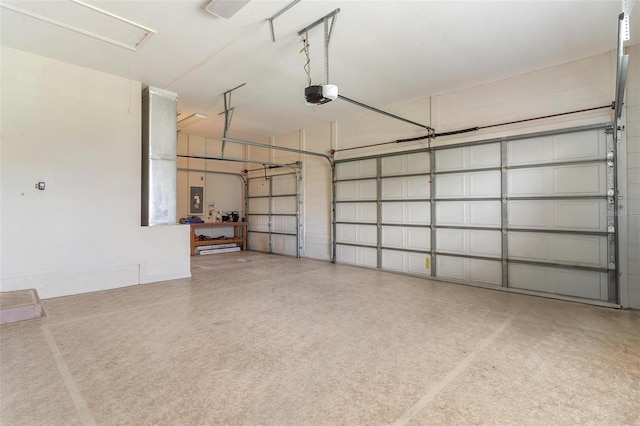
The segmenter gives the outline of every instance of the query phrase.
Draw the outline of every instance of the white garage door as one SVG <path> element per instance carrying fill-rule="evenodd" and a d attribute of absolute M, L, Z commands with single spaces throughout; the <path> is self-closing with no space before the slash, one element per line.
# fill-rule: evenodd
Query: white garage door
<path fill-rule="evenodd" d="M 431 153 L 422 151 L 337 161 L 335 180 L 335 254 L 338 262 L 440 278 L 446 280 L 615 303 L 618 297 L 615 264 L 616 231 L 613 196 L 615 177 L 615 152 L 609 124 L 549 133 L 435 149 Z"/>
<path fill-rule="evenodd" d="M 299 257 L 299 217 L 298 213 L 299 199 L 297 174 L 293 173 L 249 178 L 247 195 L 248 211 L 248 248 L 252 250 Z"/>

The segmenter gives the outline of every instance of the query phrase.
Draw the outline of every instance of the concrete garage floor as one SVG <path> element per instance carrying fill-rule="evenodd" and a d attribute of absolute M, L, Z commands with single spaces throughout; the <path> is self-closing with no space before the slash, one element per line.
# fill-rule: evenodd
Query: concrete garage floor
<path fill-rule="evenodd" d="M 0 327 L 1 425 L 146 424 L 188 425 L 239 424 L 287 425 L 478 424 L 640 424 L 640 312 L 622 311 L 444 283 L 309 260 L 244 252 L 193 258 L 193 278 L 42 301 L 48 317 Z"/>

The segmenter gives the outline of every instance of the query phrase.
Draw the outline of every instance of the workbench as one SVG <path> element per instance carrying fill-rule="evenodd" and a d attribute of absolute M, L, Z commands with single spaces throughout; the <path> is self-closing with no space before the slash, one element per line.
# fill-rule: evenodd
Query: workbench
<path fill-rule="evenodd" d="M 202 246 L 227 244 L 236 243 L 241 246 L 242 250 L 246 250 L 246 232 L 247 222 L 206 222 L 204 223 L 194 223 L 190 224 L 191 230 L 190 236 L 191 238 L 191 256 L 196 255 L 196 247 Z M 202 228 L 230 228 L 234 227 L 234 237 L 222 239 L 209 239 L 201 241 L 196 239 L 196 230 Z"/>

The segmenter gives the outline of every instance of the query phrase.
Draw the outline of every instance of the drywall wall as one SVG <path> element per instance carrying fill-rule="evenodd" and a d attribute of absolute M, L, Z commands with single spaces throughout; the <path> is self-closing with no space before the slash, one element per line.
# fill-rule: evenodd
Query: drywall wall
<path fill-rule="evenodd" d="M 302 256 L 325 260 L 331 259 L 331 248 L 328 238 L 331 232 L 331 225 L 330 220 L 332 208 L 331 203 L 331 168 L 327 160 L 321 157 L 304 155 L 302 160 L 303 164 L 302 177 L 303 198 L 302 209 L 303 236 L 304 240 Z M 333 127 L 330 122 L 324 125 L 306 129 L 303 134 L 303 150 L 328 154 L 332 147 L 333 135 Z"/>
<path fill-rule="evenodd" d="M 513 121 L 595 107 L 610 105 L 614 98 L 616 53 L 612 51 L 597 56 L 454 92 L 433 96 L 419 101 L 393 106 L 375 105 L 381 108 L 415 121 L 432 126 L 441 132 Z M 365 112 L 358 115 L 321 126 L 271 138 L 274 145 L 301 147 L 310 151 L 327 153 L 333 148 L 337 149 L 336 158 L 346 158 L 427 147 L 427 141 L 410 142 L 401 144 L 394 143 L 363 149 L 350 149 L 356 147 L 425 135 L 424 130 L 375 113 Z M 628 152 L 626 156 L 627 166 L 620 164 L 627 173 L 628 185 L 619 189 L 625 198 L 628 190 L 628 224 L 622 223 L 621 231 L 624 235 L 621 253 L 625 261 L 623 279 L 628 287 L 623 297 L 627 306 L 640 308 L 640 242 L 640 218 L 634 212 L 640 211 L 640 72 L 640 45 L 627 49 L 631 56 L 631 64 L 628 78 L 626 128 L 625 135 Z M 331 209 L 326 206 L 330 199 L 329 166 L 317 157 L 303 156 L 303 202 L 304 246 L 301 255 L 325 260 L 330 259 Z M 593 111 L 497 127 L 460 135 L 437 138 L 432 146 L 455 144 L 507 136 L 610 122 L 613 118 L 610 107 Z M 277 154 L 279 159 L 287 159 L 286 155 Z M 297 146 L 293 135 L 300 136 Z"/>
<path fill-rule="evenodd" d="M 190 276 L 189 227 L 182 225 L 140 227 L 141 189 L 141 83 L 9 48 L 2 47 L 1 127 L 1 197 L 2 203 L 0 284 L 2 291 L 35 287 L 43 298 L 93 291 Z M 47 188 L 39 192 L 34 185 L 41 180 Z"/>
<path fill-rule="evenodd" d="M 192 214 L 199 216 L 206 221 L 215 221 L 215 213 L 210 215 L 209 205 L 214 204 L 214 211 L 238 211 L 241 215 L 244 210 L 244 182 L 239 175 L 246 168 L 244 163 L 203 159 L 199 158 L 178 157 L 177 196 L 177 213 L 179 218 L 186 217 Z M 203 155 L 222 157 L 222 143 L 217 140 L 206 139 L 201 136 L 191 135 L 186 132 L 179 132 L 177 150 L 178 156 Z M 204 192 L 203 213 L 190 212 L 190 186 L 203 187 Z M 240 159 L 244 158 L 244 146 L 227 142 L 224 152 L 225 157 Z M 229 232 L 233 236 L 233 228 Z"/>
<path fill-rule="evenodd" d="M 630 59 L 627 79 L 626 106 L 626 129 L 625 134 L 626 138 L 627 180 L 627 195 L 626 203 L 622 202 L 623 206 L 620 211 L 622 216 L 627 222 L 628 231 L 627 236 L 628 251 L 627 264 L 629 291 L 629 305 L 640 309 L 640 44 L 627 49 Z"/>

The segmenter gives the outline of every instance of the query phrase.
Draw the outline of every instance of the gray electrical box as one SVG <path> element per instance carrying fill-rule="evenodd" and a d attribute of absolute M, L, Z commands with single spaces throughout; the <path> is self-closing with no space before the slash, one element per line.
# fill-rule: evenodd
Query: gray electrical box
<path fill-rule="evenodd" d="M 177 165 L 176 156 L 177 134 L 176 122 L 177 110 L 177 94 L 156 88 L 150 87 L 143 91 L 142 104 L 142 191 L 141 225 L 146 226 L 165 224 L 175 224 L 177 216 Z"/>
<path fill-rule="evenodd" d="M 203 187 L 196 187 L 192 186 L 190 189 L 190 213 L 195 214 L 200 214 L 204 212 L 203 207 L 203 201 L 204 203 L 203 194 Z"/>

